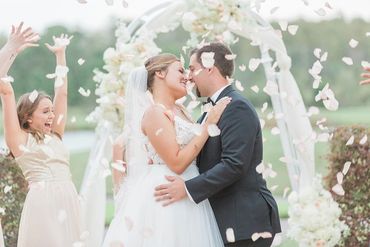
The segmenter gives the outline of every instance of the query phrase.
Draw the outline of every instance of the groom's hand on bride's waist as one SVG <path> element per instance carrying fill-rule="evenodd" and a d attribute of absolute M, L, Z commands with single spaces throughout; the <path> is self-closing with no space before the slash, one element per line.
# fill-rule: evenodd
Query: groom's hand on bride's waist
<path fill-rule="evenodd" d="M 156 187 L 154 195 L 156 199 L 159 203 L 161 201 L 164 203 L 161 205 L 165 206 L 169 205 L 186 197 L 187 195 L 185 188 L 185 184 L 183 179 L 179 177 L 175 176 L 165 176 L 166 178 L 170 183 L 166 184 L 162 184 Z"/>

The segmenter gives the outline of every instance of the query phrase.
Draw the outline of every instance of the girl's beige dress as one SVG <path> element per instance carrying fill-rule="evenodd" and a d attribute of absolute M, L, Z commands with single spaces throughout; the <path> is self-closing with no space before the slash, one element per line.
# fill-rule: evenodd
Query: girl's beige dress
<path fill-rule="evenodd" d="M 29 188 L 22 212 L 19 231 L 18 242 L 18 247 L 68 247 L 81 242 L 80 238 L 83 230 L 81 209 L 77 191 L 71 179 L 71 175 L 69 167 L 69 152 L 63 144 L 61 140 L 55 135 L 47 136 L 41 143 L 37 143 L 36 139 L 29 133 L 27 143 L 23 148 L 23 154 L 15 159 L 16 160 L 29 184 Z"/>

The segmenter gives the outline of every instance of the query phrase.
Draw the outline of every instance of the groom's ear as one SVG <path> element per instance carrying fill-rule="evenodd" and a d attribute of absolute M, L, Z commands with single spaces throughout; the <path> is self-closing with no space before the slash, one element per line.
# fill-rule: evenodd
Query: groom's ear
<path fill-rule="evenodd" d="M 165 73 L 163 71 L 159 70 L 155 72 L 155 75 L 161 79 L 164 79 L 165 77 Z"/>

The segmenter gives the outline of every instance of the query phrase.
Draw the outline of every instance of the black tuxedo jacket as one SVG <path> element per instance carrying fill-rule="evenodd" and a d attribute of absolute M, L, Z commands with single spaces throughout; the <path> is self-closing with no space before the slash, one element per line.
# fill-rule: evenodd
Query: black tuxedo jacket
<path fill-rule="evenodd" d="M 261 163 L 263 154 L 262 141 L 262 134 L 259 119 L 251 103 L 241 95 L 230 85 L 223 90 L 217 100 L 227 95 L 233 99 L 223 113 L 218 124 L 222 134 L 218 136 L 209 138 L 197 158 L 197 166 L 199 167 L 200 175 L 185 182 L 187 189 L 194 201 L 198 203 L 208 198 L 214 212 L 223 239 L 226 244 L 226 228 L 233 228 L 235 240 L 250 239 L 254 232 L 269 232 L 273 234 L 281 232 L 277 205 L 271 193 L 266 187 L 266 183 L 261 174 L 256 172 L 256 166 Z M 201 122 L 205 114 L 197 121 Z"/>

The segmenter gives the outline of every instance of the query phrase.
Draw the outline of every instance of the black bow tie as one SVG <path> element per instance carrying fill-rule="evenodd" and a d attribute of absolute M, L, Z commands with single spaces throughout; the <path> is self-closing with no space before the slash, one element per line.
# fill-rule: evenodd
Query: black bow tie
<path fill-rule="evenodd" d="M 206 103 L 211 103 L 214 107 L 215 103 L 210 97 L 209 97 L 208 96 Z"/>

